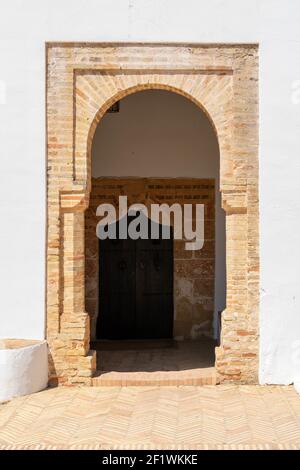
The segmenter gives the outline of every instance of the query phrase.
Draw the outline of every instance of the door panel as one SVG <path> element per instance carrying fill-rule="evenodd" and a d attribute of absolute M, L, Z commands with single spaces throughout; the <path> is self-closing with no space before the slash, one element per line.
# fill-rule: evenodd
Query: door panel
<path fill-rule="evenodd" d="M 97 337 L 108 339 L 148 339 L 171 338 L 173 334 L 173 237 L 171 232 L 171 239 L 145 240 L 99 240 L 99 313 L 97 323 Z M 160 228 L 160 237 L 162 232 Z"/>
<path fill-rule="evenodd" d="M 141 338 L 171 338 L 173 335 L 173 256 L 172 249 L 164 249 L 161 247 L 166 246 L 165 239 L 158 250 L 158 243 L 153 250 L 152 240 L 148 240 L 148 249 L 145 249 L 145 240 L 140 245 L 138 240 L 136 250 L 137 269 L 136 286 L 136 315 L 137 335 Z"/>
<path fill-rule="evenodd" d="M 114 243 L 110 240 L 102 240 L 99 244 L 99 254 L 100 258 L 99 275 L 99 312 L 97 326 L 97 337 L 108 339 L 125 339 L 130 336 L 135 327 L 135 256 L 134 243 L 130 240 L 118 240 Z"/>

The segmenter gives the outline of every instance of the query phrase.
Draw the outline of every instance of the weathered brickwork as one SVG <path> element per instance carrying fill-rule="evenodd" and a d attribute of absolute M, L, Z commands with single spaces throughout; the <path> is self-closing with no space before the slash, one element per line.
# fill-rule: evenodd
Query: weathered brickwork
<path fill-rule="evenodd" d="M 92 178 L 92 186 L 89 206 L 85 213 L 85 277 L 86 309 L 90 316 L 91 322 L 91 339 L 95 338 L 98 309 L 98 286 L 99 246 L 96 234 L 96 225 L 100 219 L 96 215 L 96 208 L 103 203 L 111 203 L 118 211 L 118 197 L 125 194 L 128 198 L 128 205 L 135 203 L 142 203 L 149 207 L 151 203 L 160 204 L 166 203 L 170 205 L 176 203 L 181 205 L 183 214 L 184 204 L 203 204 L 205 221 L 205 242 L 202 250 L 198 251 L 185 250 L 184 240 L 174 240 L 174 337 L 181 339 L 196 339 L 202 336 L 212 336 L 214 305 L 215 230 L 215 185 L 212 179 L 190 179 L 122 178 Z"/>
<path fill-rule="evenodd" d="M 117 100 L 131 93 L 147 88 L 164 89 L 182 94 L 193 101 L 206 112 L 216 131 L 220 150 L 220 187 L 226 219 L 227 305 L 222 318 L 222 331 L 221 346 L 217 349 L 216 368 L 221 381 L 257 382 L 258 365 L 258 308 L 259 296 L 258 197 L 258 50 L 256 45 L 199 45 L 183 46 L 173 45 L 57 44 L 47 44 L 47 175 L 48 221 L 47 244 L 47 337 L 50 349 L 51 382 L 74 384 L 79 383 L 89 384 L 95 368 L 95 353 L 89 351 L 89 318 L 85 311 L 84 266 L 84 211 L 88 206 L 91 187 L 91 144 L 96 126 L 107 109 Z"/>

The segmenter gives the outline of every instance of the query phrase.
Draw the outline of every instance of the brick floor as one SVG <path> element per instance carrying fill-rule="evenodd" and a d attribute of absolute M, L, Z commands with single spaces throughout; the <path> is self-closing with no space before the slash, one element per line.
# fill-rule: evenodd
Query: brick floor
<path fill-rule="evenodd" d="M 122 344 L 123 349 L 113 350 L 101 350 L 97 351 L 97 374 L 93 380 L 93 386 L 124 386 L 169 385 L 216 385 L 216 373 L 214 367 L 215 357 L 214 353 L 215 343 L 212 339 L 204 338 L 200 341 L 173 342 L 174 347 L 147 347 L 148 342 L 143 342 L 136 344 L 136 348 L 132 349 L 131 344 L 128 350 L 124 349 L 126 345 Z"/>
<path fill-rule="evenodd" d="M 62 387 L 15 399 L 0 406 L 0 449 L 49 448 L 77 449 L 81 448 L 116 449 L 223 449 L 300 449 L 300 399 L 293 387 L 220 385 L 214 386 L 146 387 L 96 387 L 74 388 Z"/>

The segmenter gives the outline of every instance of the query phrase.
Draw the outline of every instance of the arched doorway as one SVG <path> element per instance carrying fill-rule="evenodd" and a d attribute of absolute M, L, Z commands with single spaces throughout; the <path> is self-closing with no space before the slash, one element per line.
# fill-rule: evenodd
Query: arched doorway
<path fill-rule="evenodd" d="M 84 212 L 88 206 L 91 187 L 91 148 L 95 130 L 101 118 L 113 103 L 130 94 L 146 89 L 164 89 L 186 96 L 207 114 L 217 134 L 220 152 L 220 188 L 223 207 L 226 213 L 226 309 L 222 315 L 221 345 L 216 350 L 216 369 L 220 381 L 256 382 L 258 373 L 259 243 L 258 220 L 258 46 L 245 44 L 226 45 L 116 44 L 69 44 L 49 43 L 47 47 L 47 297 L 46 305 L 47 337 L 50 350 L 50 383 L 90 383 L 96 366 L 96 353 L 90 350 L 89 317 L 85 310 Z"/>
<path fill-rule="evenodd" d="M 174 339 L 178 352 L 178 358 L 172 353 L 172 359 L 179 364 L 181 360 L 179 348 L 184 347 L 184 355 L 189 348 L 199 347 L 197 351 L 199 361 L 185 361 L 185 367 L 196 369 L 204 366 L 203 357 L 210 353 L 207 364 L 214 364 L 214 347 L 219 338 L 219 312 L 225 309 L 226 286 L 225 263 L 225 214 L 221 207 L 219 187 L 219 149 L 215 131 L 206 114 L 192 102 L 179 94 L 164 90 L 146 90 L 131 94 L 119 101 L 103 116 L 96 129 L 92 145 L 92 181 L 89 207 L 86 212 L 86 308 L 91 318 L 91 336 L 94 348 L 113 347 L 98 340 L 151 340 L 155 347 L 154 339 Z M 204 244 L 201 250 L 187 250 L 183 230 L 181 239 L 142 240 L 118 239 L 96 241 L 97 209 L 101 204 L 109 203 L 117 207 L 119 195 L 126 196 L 131 203 L 138 204 L 146 201 L 150 211 L 151 203 L 171 207 L 178 206 L 181 212 L 180 221 L 183 225 L 185 207 L 191 206 L 193 220 L 196 215 L 196 205 L 203 204 L 204 211 Z M 106 233 L 118 233 L 119 222 L 109 225 Z M 99 352 L 98 363 L 103 363 Z M 117 351 L 121 343 L 115 342 Z"/>

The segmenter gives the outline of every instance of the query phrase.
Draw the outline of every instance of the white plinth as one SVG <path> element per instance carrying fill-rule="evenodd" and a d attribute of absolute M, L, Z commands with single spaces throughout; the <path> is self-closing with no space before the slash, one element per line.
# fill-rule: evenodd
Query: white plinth
<path fill-rule="evenodd" d="M 15 339 L 0 339 L 0 401 L 7 400 L 19 396 L 30 394 L 41 390 L 47 387 L 48 377 L 48 362 L 47 341 L 39 341 Z"/>

